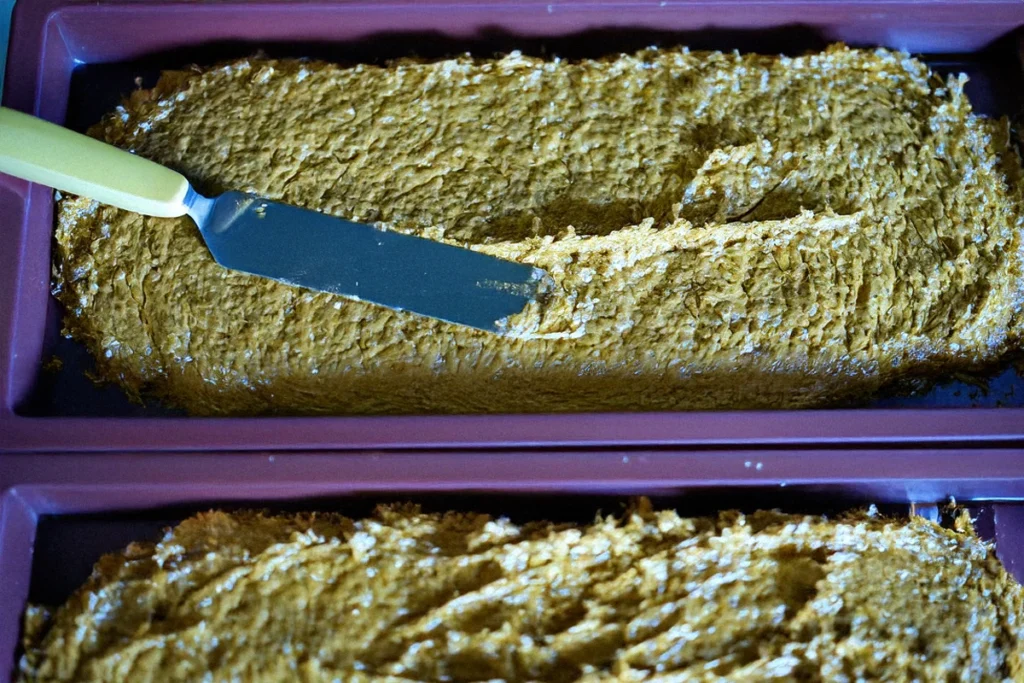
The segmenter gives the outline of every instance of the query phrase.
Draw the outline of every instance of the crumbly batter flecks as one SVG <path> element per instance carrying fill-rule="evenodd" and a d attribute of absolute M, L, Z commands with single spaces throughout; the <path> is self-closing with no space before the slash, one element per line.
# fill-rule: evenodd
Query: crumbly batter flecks
<path fill-rule="evenodd" d="M 455 412 L 788 407 L 817 406 L 867 398 L 890 383 L 963 371 L 993 363 L 1020 344 L 1024 254 L 1018 159 L 1008 144 L 1007 124 L 974 116 L 958 79 L 941 82 L 920 62 L 896 52 L 837 48 L 799 58 L 662 50 L 575 63 L 520 56 L 345 68 L 314 62 L 247 60 L 208 70 L 167 74 L 154 91 L 139 92 L 98 129 L 104 139 L 178 169 L 208 193 L 238 189 L 535 264 L 555 277 L 554 295 L 510 320 L 505 338 L 227 271 L 214 263 L 191 221 L 147 218 L 73 197 L 61 201 L 57 234 L 58 296 L 67 308 L 67 329 L 91 348 L 102 374 L 136 395 L 149 392 L 197 414 Z"/>
<path fill-rule="evenodd" d="M 859 516 L 833 520 L 765 512 L 690 519 L 644 505 L 622 519 L 600 518 L 591 525 L 517 524 L 479 514 L 426 515 L 412 508 L 387 508 L 360 522 L 330 514 L 281 516 L 211 512 L 187 520 L 155 544 L 133 544 L 124 554 L 104 557 L 88 583 L 52 616 L 34 608 L 22 673 L 23 681 L 192 681 L 196 680 L 397 682 L 549 682 L 790 681 L 991 682 L 1024 680 L 1021 590 L 963 517 L 955 532 L 920 518 L 892 520 Z"/>

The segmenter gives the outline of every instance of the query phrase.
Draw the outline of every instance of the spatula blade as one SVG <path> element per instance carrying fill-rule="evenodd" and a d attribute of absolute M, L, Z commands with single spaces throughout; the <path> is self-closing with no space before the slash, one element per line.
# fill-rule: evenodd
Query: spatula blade
<path fill-rule="evenodd" d="M 358 223 L 239 192 L 228 192 L 214 199 L 196 198 L 189 213 L 196 221 L 215 260 L 227 268 L 277 280 L 287 284 L 332 293 L 483 330 L 500 332 L 503 319 L 522 311 L 527 303 L 536 298 L 547 277 L 543 270 L 455 246 Z"/>

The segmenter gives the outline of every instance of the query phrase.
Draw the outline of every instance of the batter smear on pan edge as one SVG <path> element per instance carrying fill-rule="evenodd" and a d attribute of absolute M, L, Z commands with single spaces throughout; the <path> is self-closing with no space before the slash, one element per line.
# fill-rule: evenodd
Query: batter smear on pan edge
<path fill-rule="evenodd" d="M 440 412 L 805 407 L 865 399 L 892 382 L 943 376 L 992 363 L 1021 345 L 1023 295 L 1020 161 L 1009 145 L 1008 123 L 974 116 L 958 79 L 943 82 L 906 54 L 836 48 L 797 58 L 653 49 L 614 58 L 573 63 L 519 56 L 347 68 L 314 62 L 246 60 L 203 71 L 167 73 L 155 89 L 137 93 L 95 131 L 106 140 L 182 171 L 209 193 L 237 189 L 538 265 L 554 275 L 555 294 L 511 321 L 515 339 L 490 335 L 227 271 L 215 264 L 190 220 L 146 218 L 75 197 L 61 201 L 57 234 L 57 288 L 70 334 L 88 344 L 103 375 L 136 395 L 150 393 L 197 414 Z"/>
<path fill-rule="evenodd" d="M 22 666 L 23 681 L 107 681 L 286 680 L 382 683 L 501 681 L 512 683 L 856 681 L 993 683 L 1024 680 L 1021 589 L 973 532 L 965 512 L 951 531 L 921 518 L 887 520 L 860 515 L 835 520 L 765 512 L 690 519 L 643 504 L 622 519 L 600 518 L 590 525 L 518 524 L 477 514 L 425 515 L 413 508 L 383 508 L 376 517 L 356 521 L 335 515 L 202 514 L 184 522 L 157 543 L 137 544 L 101 560 L 88 583 L 48 620 L 37 608 L 31 612 L 27 653 Z"/>

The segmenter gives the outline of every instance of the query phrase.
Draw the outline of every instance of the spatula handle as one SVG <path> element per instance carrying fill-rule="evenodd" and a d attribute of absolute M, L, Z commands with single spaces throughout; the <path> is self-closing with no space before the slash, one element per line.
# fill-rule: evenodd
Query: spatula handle
<path fill-rule="evenodd" d="M 189 185 L 185 177 L 170 169 L 97 140 L 45 121 L 7 108 L 0 107 L 0 171 L 22 179 L 47 185 L 65 192 L 83 196 L 130 211 L 152 216 L 173 217 L 185 214 L 186 208 L 184 202 Z"/>

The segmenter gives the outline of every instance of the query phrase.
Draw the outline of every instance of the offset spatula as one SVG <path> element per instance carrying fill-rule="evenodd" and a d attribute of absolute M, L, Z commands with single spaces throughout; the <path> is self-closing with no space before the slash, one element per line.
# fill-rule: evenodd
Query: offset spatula
<path fill-rule="evenodd" d="M 501 332 L 503 321 L 537 297 L 548 278 L 543 270 L 453 246 L 378 228 L 234 191 L 210 199 L 197 193 L 182 175 L 161 165 L 32 116 L 0 107 L 0 172 L 145 215 L 163 217 L 189 216 L 195 221 L 214 259 L 222 266 L 301 287 L 328 292 L 484 330 Z"/>

